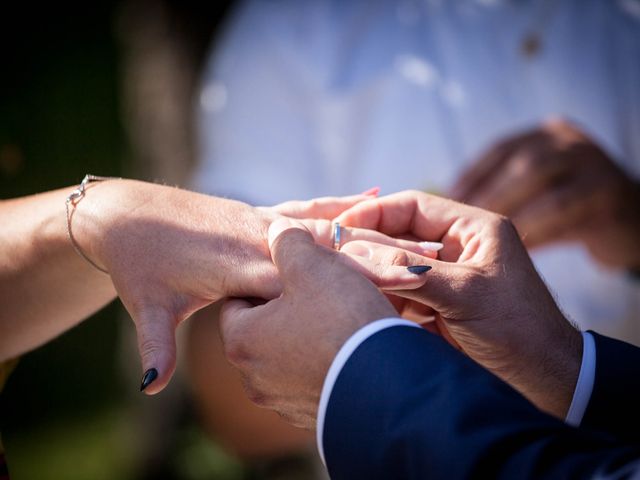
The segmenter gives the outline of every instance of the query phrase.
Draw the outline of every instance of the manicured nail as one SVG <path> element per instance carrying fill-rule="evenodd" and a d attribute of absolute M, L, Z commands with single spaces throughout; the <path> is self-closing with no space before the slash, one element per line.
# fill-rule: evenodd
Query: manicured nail
<path fill-rule="evenodd" d="M 433 242 L 425 241 L 419 243 L 420 247 L 424 249 L 429 251 L 436 252 L 440 250 L 444 247 L 443 243 L 437 242 Z"/>
<path fill-rule="evenodd" d="M 146 371 L 143 376 L 140 388 L 140 391 L 144 391 L 153 381 L 155 381 L 158 376 L 158 372 L 155 368 L 151 368 Z"/>
<path fill-rule="evenodd" d="M 415 266 L 411 266 L 407 267 L 407 270 L 412 273 L 416 275 L 420 275 L 425 273 L 429 271 L 432 267 L 431 266 L 423 265 L 419 265 Z"/>
<path fill-rule="evenodd" d="M 380 187 L 373 187 L 363 192 L 362 193 L 361 195 L 368 196 L 377 197 L 380 191 Z"/>

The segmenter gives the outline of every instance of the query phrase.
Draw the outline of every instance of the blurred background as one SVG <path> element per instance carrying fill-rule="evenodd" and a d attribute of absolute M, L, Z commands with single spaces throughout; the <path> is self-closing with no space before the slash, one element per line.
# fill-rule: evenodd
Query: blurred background
<path fill-rule="evenodd" d="M 640 228 L 640 0 L 254 0 L 201 2 L 194 0 L 100 0 L 82 3 L 4 2 L 0 32 L 0 199 L 78 184 L 86 173 L 163 182 L 261 205 L 319 196 L 354 194 L 380 185 L 383 194 L 410 188 L 436 192 L 511 216 L 527 243 L 535 263 L 566 314 L 582 327 L 640 344 L 640 287 L 637 249 Z M 178 331 L 180 356 L 177 374 L 163 394 L 148 398 L 138 392 L 140 369 L 133 324 L 118 302 L 42 348 L 23 356 L 0 397 L 0 428 L 13 480 L 83 479 L 325 479 L 311 436 L 285 425 L 274 413 L 255 408 L 244 396 L 239 379 L 224 360 L 218 336 L 215 306 L 195 315 Z"/>
<path fill-rule="evenodd" d="M 65 2 L 46 3 L 10 2 L 3 4 L 0 52 L 0 197 L 9 198 L 79 183 L 85 173 L 153 179 L 183 184 L 193 161 L 189 110 L 199 66 L 217 21 L 225 10 L 225 2 L 135 2 L 98 1 L 81 3 Z M 13 479 L 134 479 L 138 478 L 227 479 L 244 478 L 240 464 L 207 440 L 194 420 L 188 405 L 181 402 L 174 426 L 154 433 L 162 457 L 145 458 L 145 434 L 140 434 L 138 417 L 158 399 L 138 398 L 139 362 L 135 355 L 123 352 L 134 337 L 133 327 L 120 303 L 114 303 L 86 322 L 47 345 L 23 357 L 0 398 L 0 425 Z M 145 137 L 151 126 L 140 127 L 145 118 L 158 127 L 152 139 Z"/>

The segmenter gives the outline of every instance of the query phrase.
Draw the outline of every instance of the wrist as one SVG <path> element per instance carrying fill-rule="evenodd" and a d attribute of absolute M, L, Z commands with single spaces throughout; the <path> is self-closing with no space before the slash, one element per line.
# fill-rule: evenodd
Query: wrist
<path fill-rule="evenodd" d="M 561 419 L 565 418 L 570 406 L 579 376 L 582 358 L 583 344 L 582 334 L 563 318 L 564 324 L 544 342 L 529 356 L 526 367 L 521 370 L 527 373 L 516 381 L 514 386 L 526 397 L 540 409 Z"/>
<path fill-rule="evenodd" d="M 67 214 L 69 239 L 77 250 L 79 255 L 99 269 L 107 272 L 109 255 L 105 253 L 109 250 L 104 246 L 110 243 L 114 221 L 123 213 L 116 210 L 124 205 L 131 205 L 134 210 L 136 206 L 127 195 L 130 189 L 127 185 L 130 181 L 118 179 L 108 179 L 108 181 L 87 184 L 82 196 L 69 205 Z"/>

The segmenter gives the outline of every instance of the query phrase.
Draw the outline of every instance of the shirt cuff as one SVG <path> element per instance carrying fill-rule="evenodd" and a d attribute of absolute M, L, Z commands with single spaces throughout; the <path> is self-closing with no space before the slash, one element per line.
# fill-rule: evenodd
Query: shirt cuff
<path fill-rule="evenodd" d="M 322 462 L 326 465 L 323 446 L 323 436 L 325 416 L 331 394 L 335 383 L 342 369 L 352 354 L 365 340 L 384 329 L 397 326 L 407 326 L 421 328 L 418 324 L 410 321 L 398 318 L 385 318 L 368 324 L 357 331 L 348 339 L 338 352 L 331 365 L 326 375 L 321 394 L 317 415 L 316 434 L 317 446 Z"/>
<path fill-rule="evenodd" d="M 593 389 L 595 377 L 596 363 L 596 350 L 594 338 L 589 332 L 582 332 L 583 342 L 583 351 L 580 371 L 573 397 L 571 404 L 565 419 L 565 423 L 578 428 L 582 420 L 590 399 Z"/>

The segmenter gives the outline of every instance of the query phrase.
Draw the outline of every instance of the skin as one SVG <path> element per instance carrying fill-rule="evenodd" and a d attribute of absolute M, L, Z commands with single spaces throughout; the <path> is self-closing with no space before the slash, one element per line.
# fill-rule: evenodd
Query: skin
<path fill-rule="evenodd" d="M 226 361 L 220 335 L 218 316 L 219 304 L 198 312 L 192 318 L 189 326 L 187 356 L 190 385 L 203 427 L 230 452 L 246 461 L 252 461 L 283 456 L 313 450 L 314 438 L 309 433 L 289 425 L 274 412 L 258 407 L 248 399 L 244 391 L 242 379 L 237 370 Z M 301 202 L 287 202 L 264 210 L 299 219 L 308 226 L 307 217 L 332 219 L 354 204 L 347 198 L 327 198 Z M 369 267 L 382 269 L 376 275 L 379 279 L 388 276 L 382 270 L 392 265 L 378 264 Z M 369 195 L 353 197 L 362 200 L 377 197 L 377 189 L 372 189 Z M 419 249 L 415 251 L 434 258 L 435 252 Z M 412 243 L 408 243 L 413 249 L 417 246 Z M 343 229 L 343 237 L 348 230 Z"/>
<path fill-rule="evenodd" d="M 144 392 L 151 395 L 165 387 L 174 371 L 176 358 L 175 328 L 196 311 L 227 296 L 246 296 L 270 299 L 280 295 L 282 286 L 270 257 L 266 239 L 269 224 L 281 215 L 276 211 L 260 210 L 238 202 L 197 194 L 176 188 L 128 180 L 111 180 L 90 185 L 85 195 L 72 210 L 73 235 L 82 251 L 109 274 L 98 271 L 75 252 L 69 239 L 65 217 L 65 200 L 73 188 L 0 202 L 0 241 L 3 246 L 0 255 L 0 361 L 14 357 L 39 346 L 67 330 L 111 301 L 118 295 L 135 322 L 143 370 L 157 368 L 158 376 Z M 305 204 L 293 204 L 301 213 L 306 207 L 310 214 L 341 211 L 369 197 L 361 195 L 342 199 L 323 199 Z M 380 284 L 392 288 L 416 286 L 416 279 L 408 275 L 405 268 L 378 270 Z M 345 231 L 345 240 L 364 238 L 416 250 L 409 242 L 387 238 L 382 234 L 351 229 Z M 328 220 L 306 221 L 317 242 L 328 245 L 331 241 L 331 226 Z"/>
<path fill-rule="evenodd" d="M 300 224 L 288 219 L 281 219 L 272 224 L 269 233 L 271 255 L 285 287 L 281 296 L 265 304 L 257 305 L 242 299 L 228 300 L 223 307 L 221 318 L 221 331 L 226 355 L 229 361 L 240 370 L 248 397 L 259 406 L 275 410 L 294 426 L 314 429 L 321 388 L 329 366 L 339 349 L 354 331 L 374 320 L 397 314 L 391 304 L 372 282 L 345 262 L 342 255 L 338 252 L 316 245 L 311 234 Z"/>
<path fill-rule="evenodd" d="M 355 331 L 374 320 L 399 315 L 390 301 L 369 281 L 344 260 L 340 253 L 348 255 L 365 270 L 373 263 L 432 266 L 422 287 L 392 293 L 428 309 L 436 320 L 431 328 L 487 369 L 512 385 L 541 409 L 562 418 L 567 413 L 579 373 L 582 354 L 582 336 L 563 316 L 536 271 L 514 228 L 505 217 L 420 192 L 403 192 L 395 195 L 361 202 L 340 215 L 337 220 L 344 224 L 376 229 L 391 235 L 410 236 L 444 243 L 438 260 L 366 241 L 355 241 L 343 246 L 339 253 L 314 245 L 312 235 L 301 225 L 289 220 L 277 220 L 269 229 L 271 255 L 284 285 L 283 295 L 260 306 L 241 298 L 225 302 L 221 317 L 221 333 L 227 359 L 241 372 L 248 397 L 259 406 L 275 410 L 293 425 L 314 429 L 320 393 L 326 373 L 338 350 Z"/>
<path fill-rule="evenodd" d="M 392 262 L 399 265 L 427 264 L 433 267 L 424 286 L 415 290 L 392 293 L 414 302 L 408 306 L 435 320 L 429 327 L 484 367 L 514 387 L 541 409 L 562 418 L 566 415 L 574 392 L 582 357 L 582 341 L 580 333 L 565 319 L 534 267 L 512 224 L 503 216 L 420 192 L 404 192 L 379 199 L 362 202 L 340 215 L 338 220 L 347 225 L 376 229 L 391 236 L 408 235 L 445 244 L 436 261 L 397 249 L 368 242 L 354 242 L 343 247 L 341 251 L 369 262 Z"/>
<path fill-rule="evenodd" d="M 502 214 L 511 218 L 529 249 L 561 241 L 580 242 L 588 248 L 594 258 L 603 264 L 615 268 L 640 268 L 640 249 L 636 248 L 640 240 L 640 184 L 623 171 L 596 142 L 572 123 L 562 120 L 552 120 L 532 130 L 517 134 L 494 145 L 461 176 L 450 193 L 454 199 Z"/>
<path fill-rule="evenodd" d="M 225 357 L 220 335 L 218 314 L 222 304 L 218 303 L 195 314 L 189 321 L 188 346 L 185 350 L 191 395 L 198 414 L 200 426 L 220 445 L 237 458 L 250 463 L 257 461 L 294 455 L 303 452 L 314 452 L 314 436 L 307 431 L 294 427 L 283 420 L 276 412 L 260 408 L 249 400 L 244 391 L 242 378 Z"/>

